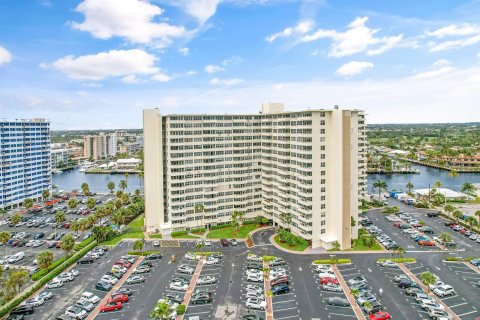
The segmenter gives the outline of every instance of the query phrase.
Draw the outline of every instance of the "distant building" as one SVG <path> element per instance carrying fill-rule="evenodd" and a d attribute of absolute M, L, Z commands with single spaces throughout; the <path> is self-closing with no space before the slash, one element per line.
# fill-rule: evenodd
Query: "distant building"
<path fill-rule="evenodd" d="M 16 206 L 20 204 L 27 198 L 31 198 L 36 200 L 41 198 L 43 189 L 51 189 L 51 167 L 50 138 L 50 122 L 44 119 L 32 119 L 30 120 L 18 120 L 12 121 L 0 120 L 0 208 L 7 208 Z"/>
<path fill-rule="evenodd" d="M 126 153 L 133 154 L 138 151 L 143 149 L 143 144 L 141 144 L 138 142 L 135 142 L 131 143 L 123 143 L 123 144 L 119 146 L 119 153 Z"/>
<path fill-rule="evenodd" d="M 62 168 L 70 165 L 72 161 L 72 159 L 78 155 L 78 152 L 81 152 L 82 148 L 78 147 L 74 147 L 74 148 L 51 149 L 51 162 L 52 170 L 56 169 L 60 169 Z"/>
<path fill-rule="evenodd" d="M 102 132 L 98 135 L 90 135 L 84 136 L 84 157 L 89 159 L 97 160 L 109 157 L 113 157 L 117 155 L 117 145 L 118 143 L 116 134 L 106 134 Z"/>
<path fill-rule="evenodd" d="M 140 164 L 141 164 L 141 160 L 139 159 L 135 159 L 131 158 L 133 159 L 118 159 L 116 162 L 116 169 L 120 171 L 132 171 L 137 170 Z"/>
<path fill-rule="evenodd" d="M 455 191 L 450 189 L 444 188 L 437 188 L 436 191 L 438 193 L 444 195 L 447 200 L 465 200 L 470 198 L 470 196 L 466 194 L 458 192 Z M 421 189 L 413 190 L 413 194 L 418 198 L 424 200 L 428 200 L 432 192 L 433 188 L 429 189 L 428 188 L 424 189 Z"/>

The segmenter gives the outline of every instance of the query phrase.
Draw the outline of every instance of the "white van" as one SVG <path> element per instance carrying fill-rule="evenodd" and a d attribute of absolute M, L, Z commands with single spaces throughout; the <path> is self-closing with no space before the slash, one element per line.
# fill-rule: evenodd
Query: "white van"
<path fill-rule="evenodd" d="M 25 257 L 25 253 L 23 252 L 19 252 L 9 257 L 8 262 L 10 263 L 14 263 L 19 261 Z"/>

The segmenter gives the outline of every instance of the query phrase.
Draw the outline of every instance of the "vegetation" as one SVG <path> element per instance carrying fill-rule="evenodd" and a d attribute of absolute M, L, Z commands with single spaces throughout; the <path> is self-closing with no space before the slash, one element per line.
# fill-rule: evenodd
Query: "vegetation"
<path fill-rule="evenodd" d="M 436 279 L 432 273 L 427 271 L 422 273 L 419 276 L 420 281 L 427 287 L 427 290 L 431 290 L 429 288 L 429 285 L 435 284 L 436 280 Z"/>
<path fill-rule="evenodd" d="M 46 250 L 42 251 L 37 255 L 37 263 L 38 267 L 42 270 L 46 270 L 46 269 L 50 268 L 53 263 L 53 255 L 52 251 Z"/>
<path fill-rule="evenodd" d="M 378 189 L 378 199 L 376 200 L 380 200 L 381 198 L 381 193 L 382 191 L 387 189 L 388 187 L 387 183 L 383 181 L 377 180 L 378 181 L 374 182 L 373 187 Z"/>
<path fill-rule="evenodd" d="M 274 238 L 275 243 L 276 243 L 281 247 L 289 250 L 296 251 L 300 251 L 298 252 L 304 251 L 307 247 L 308 249 L 309 245 L 307 241 L 302 238 L 298 237 L 299 239 L 300 241 L 295 240 L 293 245 L 288 243 L 289 242 L 282 242 L 280 239 L 280 234 L 276 234 Z M 297 236 L 291 234 L 295 237 L 297 237 Z"/>
<path fill-rule="evenodd" d="M 318 264 L 322 265 L 329 264 L 349 264 L 351 263 L 351 259 L 322 259 L 318 260 L 314 260 L 313 263 L 314 264 Z"/>
<path fill-rule="evenodd" d="M 157 302 L 156 306 L 155 307 L 150 313 L 150 318 L 153 319 L 170 319 L 170 315 L 174 312 L 173 308 L 166 302 L 161 301 L 163 302 Z"/>
<path fill-rule="evenodd" d="M 377 263 L 384 262 L 382 261 L 389 260 L 396 263 L 411 263 L 416 262 L 416 259 L 414 258 L 381 258 L 377 260 Z"/>
<path fill-rule="evenodd" d="M 159 251 L 129 251 L 128 254 L 129 255 L 146 256 L 152 254 L 161 254 L 161 252 Z"/>
<path fill-rule="evenodd" d="M 400 208 L 396 206 L 392 206 L 394 207 L 386 207 L 383 211 L 382 209 L 382 213 L 385 213 L 390 214 L 395 213 L 400 211 Z"/>
<path fill-rule="evenodd" d="M 382 248 L 375 240 L 370 237 L 373 241 L 368 240 L 365 238 L 352 240 L 352 247 L 348 250 L 355 251 L 361 251 L 378 250 L 382 250 Z"/>
<path fill-rule="evenodd" d="M 236 230 L 235 228 L 230 226 L 228 227 L 212 230 L 207 234 L 207 238 L 213 239 L 216 238 L 246 238 L 249 232 L 254 231 L 257 227 L 258 226 L 253 224 L 249 224 L 247 225 L 243 225 Z"/>

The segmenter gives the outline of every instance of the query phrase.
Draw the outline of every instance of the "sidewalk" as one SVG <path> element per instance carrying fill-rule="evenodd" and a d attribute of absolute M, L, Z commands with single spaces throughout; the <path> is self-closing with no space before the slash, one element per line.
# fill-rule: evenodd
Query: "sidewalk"
<path fill-rule="evenodd" d="M 272 298 L 269 294 L 270 290 L 271 290 L 270 281 L 269 277 L 265 278 L 264 276 L 264 293 L 266 304 L 265 312 L 266 314 L 266 320 L 273 320 L 273 305 Z M 263 265 L 264 270 L 270 268 L 269 263 L 265 261 L 264 260 Z"/>
<path fill-rule="evenodd" d="M 194 273 L 191 279 L 191 281 L 187 290 L 185 294 L 184 299 L 182 304 L 186 306 L 185 313 L 186 313 L 188 308 L 189 302 L 193 293 L 196 283 L 204 264 L 205 258 L 206 257 L 202 256 L 198 263 Z M 184 314 L 180 315 L 177 315 L 176 320 L 183 320 L 184 316 Z"/>
<path fill-rule="evenodd" d="M 357 302 L 351 293 L 349 288 L 338 269 L 336 265 L 331 265 L 332 268 L 338 280 L 344 291 L 345 295 L 349 301 L 351 306 L 357 317 L 357 319 L 364 320 L 366 320 L 365 316 L 360 308 L 357 303 Z"/>

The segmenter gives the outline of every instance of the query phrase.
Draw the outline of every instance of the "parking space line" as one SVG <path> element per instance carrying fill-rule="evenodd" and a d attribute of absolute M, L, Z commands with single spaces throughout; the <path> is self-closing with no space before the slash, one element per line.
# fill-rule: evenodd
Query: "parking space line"
<path fill-rule="evenodd" d="M 338 316 L 349 317 L 356 318 L 356 316 L 354 315 L 341 314 L 337 313 L 330 313 L 330 315 L 334 315 Z"/>
<path fill-rule="evenodd" d="M 460 306 L 468 304 L 467 302 L 463 302 L 465 303 L 461 303 L 456 305 L 450 306 L 450 308 L 454 308 Z"/>
<path fill-rule="evenodd" d="M 274 314 L 276 312 L 279 312 L 284 311 L 297 309 L 297 307 L 291 307 L 289 308 L 279 309 L 273 310 Z"/>
<path fill-rule="evenodd" d="M 459 317 L 461 317 L 472 314 L 477 312 L 477 310 L 476 310 L 462 314 L 459 315 Z"/>
<path fill-rule="evenodd" d="M 294 299 L 291 300 L 281 301 L 271 303 L 274 305 L 277 304 L 292 302 L 296 302 L 296 300 Z"/>

